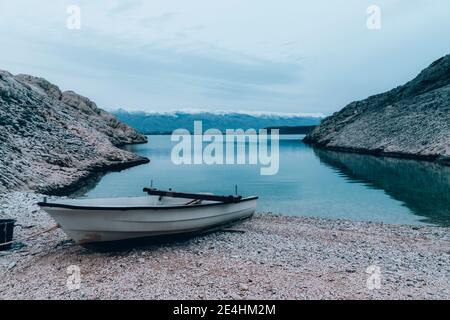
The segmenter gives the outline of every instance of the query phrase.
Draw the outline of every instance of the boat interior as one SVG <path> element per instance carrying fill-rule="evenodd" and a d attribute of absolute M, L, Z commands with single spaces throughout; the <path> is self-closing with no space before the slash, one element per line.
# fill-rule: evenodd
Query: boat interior
<path fill-rule="evenodd" d="M 115 207 L 119 208 L 124 207 L 136 207 L 159 206 L 178 206 L 185 205 L 187 206 L 192 205 L 207 204 L 218 203 L 218 201 L 210 201 L 198 199 L 191 199 L 157 196 L 145 196 L 141 197 L 133 197 L 111 198 L 97 198 L 93 199 L 89 198 L 68 199 L 53 201 L 48 201 L 45 203 L 52 204 L 86 207 Z"/>

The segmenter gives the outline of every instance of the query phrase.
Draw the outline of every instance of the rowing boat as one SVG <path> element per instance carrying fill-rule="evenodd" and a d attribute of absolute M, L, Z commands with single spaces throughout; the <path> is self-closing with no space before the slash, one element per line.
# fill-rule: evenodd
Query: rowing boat
<path fill-rule="evenodd" d="M 83 199 L 73 199 L 38 202 L 39 206 L 54 218 L 66 234 L 79 244 L 84 244 L 134 239 L 158 236 L 175 235 L 202 232 L 251 217 L 255 213 L 257 197 L 223 196 L 207 194 L 183 193 L 144 188 L 148 196 L 140 197 Z"/>

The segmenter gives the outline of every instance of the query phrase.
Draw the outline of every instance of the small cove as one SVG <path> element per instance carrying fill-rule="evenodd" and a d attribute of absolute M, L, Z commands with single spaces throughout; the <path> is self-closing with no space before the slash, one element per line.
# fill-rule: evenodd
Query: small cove
<path fill-rule="evenodd" d="M 238 185 L 239 193 L 244 196 L 259 195 L 258 211 L 298 216 L 310 216 L 401 224 L 450 226 L 450 168 L 427 162 L 339 152 L 316 149 L 301 142 L 302 135 L 282 135 L 280 139 L 280 168 L 278 174 L 271 176 L 260 176 L 260 166 L 248 165 L 174 165 L 171 160 L 171 150 L 175 142 L 170 141 L 170 136 L 150 136 L 147 144 L 126 146 L 128 150 L 150 158 L 152 162 L 117 172 L 111 172 L 100 179 L 95 186 L 86 192 L 85 196 L 94 197 L 143 196 L 142 188 L 149 185 L 152 179 L 156 188 L 193 192 L 212 192 L 220 194 L 230 194 L 234 192 L 234 186 Z"/>

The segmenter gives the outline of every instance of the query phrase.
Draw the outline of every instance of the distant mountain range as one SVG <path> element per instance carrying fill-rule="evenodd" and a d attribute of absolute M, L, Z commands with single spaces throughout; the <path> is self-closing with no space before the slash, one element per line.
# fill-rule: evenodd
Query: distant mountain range
<path fill-rule="evenodd" d="M 203 131 L 211 128 L 220 129 L 223 133 L 227 129 L 247 129 L 252 128 L 257 130 L 263 128 L 287 128 L 294 127 L 301 132 L 303 132 L 303 127 L 309 127 L 304 130 L 310 131 L 310 126 L 314 126 L 318 125 L 324 116 L 320 114 L 307 114 L 256 112 L 244 112 L 222 111 L 213 112 L 203 111 L 191 111 L 155 112 L 130 112 L 120 109 L 112 112 L 117 118 L 142 133 L 147 134 L 167 134 L 179 128 L 187 129 L 192 133 L 194 121 L 202 120 Z"/>
<path fill-rule="evenodd" d="M 314 130 L 317 126 L 318 125 L 310 125 L 308 126 L 282 126 L 270 127 L 266 128 L 269 130 L 273 129 L 277 129 L 279 130 L 279 134 L 308 134 Z"/>

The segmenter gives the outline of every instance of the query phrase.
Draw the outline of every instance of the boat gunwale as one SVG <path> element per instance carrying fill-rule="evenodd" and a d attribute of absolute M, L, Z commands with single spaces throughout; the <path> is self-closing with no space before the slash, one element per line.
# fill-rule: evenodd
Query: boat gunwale
<path fill-rule="evenodd" d="M 196 208 L 223 205 L 236 204 L 253 200 L 256 200 L 260 197 L 256 196 L 251 197 L 243 198 L 236 202 L 229 203 L 225 202 L 219 202 L 203 204 L 187 205 L 161 206 L 139 206 L 117 207 L 108 207 L 90 206 L 86 206 L 70 205 L 58 203 L 39 202 L 36 204 L 42 208 L 61 208 L 68 209 L 79 210 L 114 211 L 142 210 L 162 210 L 183 209 Z"/>

